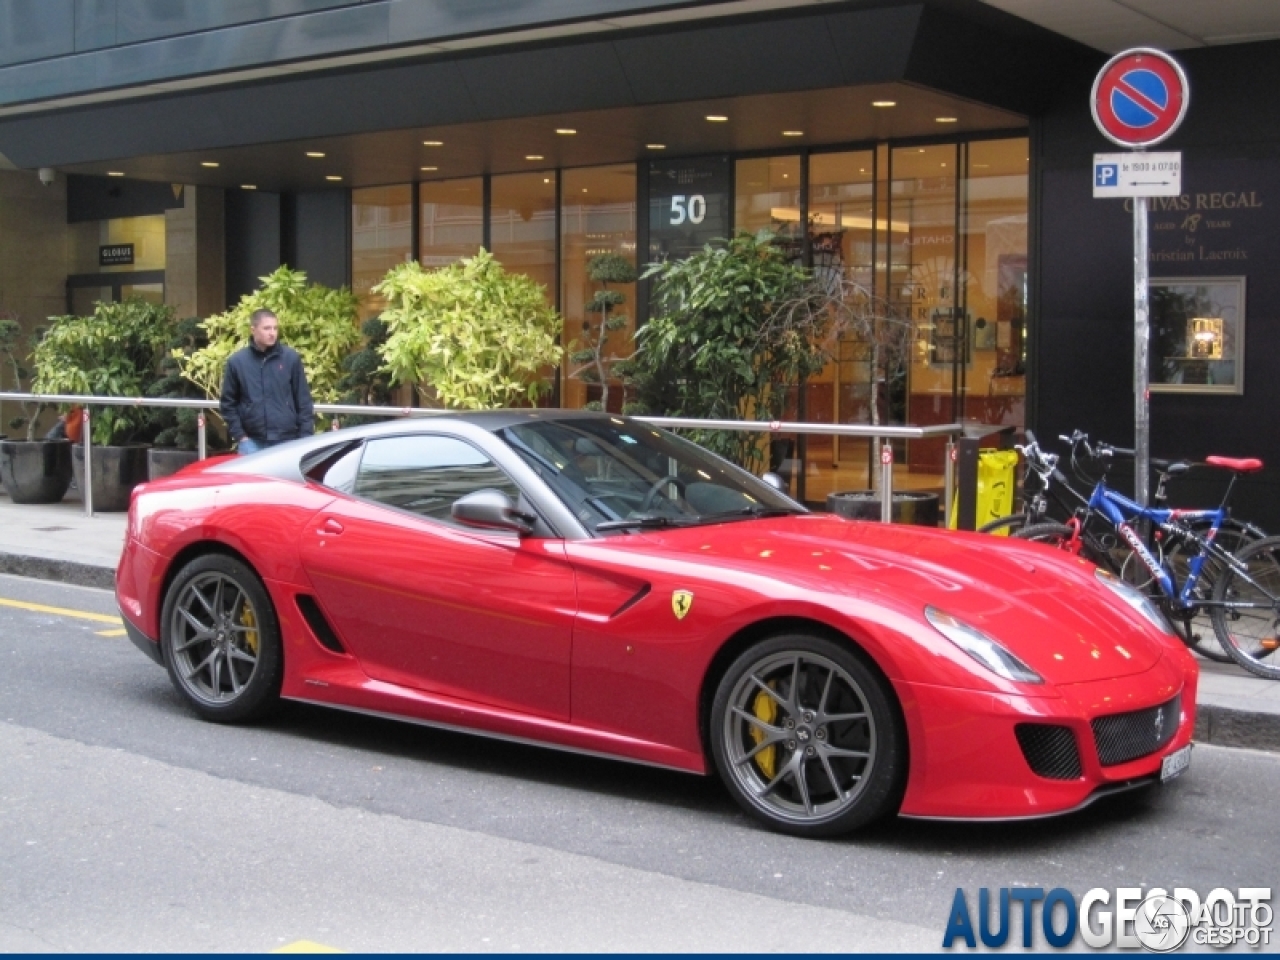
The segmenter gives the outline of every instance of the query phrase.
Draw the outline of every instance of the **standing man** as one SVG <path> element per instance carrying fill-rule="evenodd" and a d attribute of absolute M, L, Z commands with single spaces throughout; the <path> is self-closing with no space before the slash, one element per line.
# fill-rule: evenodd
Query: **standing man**
<path fill-rule="evenodd" d="M 292 348 L 278 342 L 279 328 L 277 316 L 268 309 L 259 309 L 251 315 L 251 342 L 231 356 L 226 368 L 220 399 L 220 411 L 240 454 L 250 454 L 267 447 L 312 434 L 314 430 L 314 410 L 309 388 L 299 355 Z"/>

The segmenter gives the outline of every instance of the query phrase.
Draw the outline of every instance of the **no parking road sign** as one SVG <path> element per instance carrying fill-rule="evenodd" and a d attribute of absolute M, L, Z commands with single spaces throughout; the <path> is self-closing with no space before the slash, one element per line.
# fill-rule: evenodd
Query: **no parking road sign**
<path fill-rule="evenodd" d="M 1095 122 L 1103 135 L 1121 147 L 1141 149 L 1163 141 L 1175 131 L 1185 115 L 1189 102 L 1189 89 L 1186 76 L 1176 61 L 1160 51 L 1146 48 L 1138 48 L 1123 52 L 1110 60 L 1095 79 L 1091 96 L 1091 106 Z"/>

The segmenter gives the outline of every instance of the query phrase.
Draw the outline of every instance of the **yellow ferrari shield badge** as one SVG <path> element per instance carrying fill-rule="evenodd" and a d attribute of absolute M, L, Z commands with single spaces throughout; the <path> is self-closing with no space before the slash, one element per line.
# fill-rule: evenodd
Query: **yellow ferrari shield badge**
<path fill-rule="evenodd" d="M 690 611 L 694 598 L 692 592 L 685 590 L 675 590 L 672 595 L 672 609 L 677 619 L 682 620 Z"/>

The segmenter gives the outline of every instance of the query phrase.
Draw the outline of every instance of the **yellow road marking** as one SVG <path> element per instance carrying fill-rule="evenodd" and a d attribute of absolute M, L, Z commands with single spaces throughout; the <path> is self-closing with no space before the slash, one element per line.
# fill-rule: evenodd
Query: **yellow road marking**
<path fill-rule="evenodd" d="M 117 637 L 126 635 L 127 631 L 122 628 L 118 629 L 112 629 L 99 631 L 95 631 L 96 635 L 104 637 Z"/>
<path fill-rule="evenodd" d="M 0 598 L 0 605 L 34 612 L 45 613 L 117 625 L 123 623 L 119 615 L 105 615 L 91 612 L 51 606 L 15 600 Z"/>
<path fill-rule="evenodd" d="M 346 951 L 307 940 L 301 940 L 270 951 L 274 953 L 342 953 Z"/>

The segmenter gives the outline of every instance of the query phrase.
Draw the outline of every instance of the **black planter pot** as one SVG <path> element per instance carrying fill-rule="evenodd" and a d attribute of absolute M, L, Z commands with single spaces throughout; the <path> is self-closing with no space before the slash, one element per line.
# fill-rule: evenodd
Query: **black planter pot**
<path fill-rule="evenodd" d="M 92 505 L 95 512 L 118 512 L 128 510 L 131 489 L 148 479 L 147 460 L 148 447 L 144 445 L 131 446 L 92 447 Z M 83 446 L 77 443 L 72 449 L 72 469 L 78 488 L 84 491 L 84 459 Z"/>
<path fill-rule="evenodd" d="M 72 478 L 71 443 L 66 440 L 47 440 L 25 441 L 0 439 L 0 475 L 3 479 L 4 489 L 14 503 L 35 504 L 61 502 L 68 489 Z"/>
<path fill-rule="evenodd" d="M 918 491 L 895 491 L 892 496 L 892 522 L 937 527 L 939 523 L 939 494 L 930 492 Z M 861 490 L 828 494 L 826 503 L 828 512 L 848 518 L 879 521 L 881 514 L 881 497 L 878 491 Z"/>
<path fill-rule="evenodd" d="M 172 475 L 184 467 L 196 462 L 198 458 L 198 452 L 168 448 L 153 448 L 147 450 L 148 474 L 148 479 L 153 481 Z"/>

